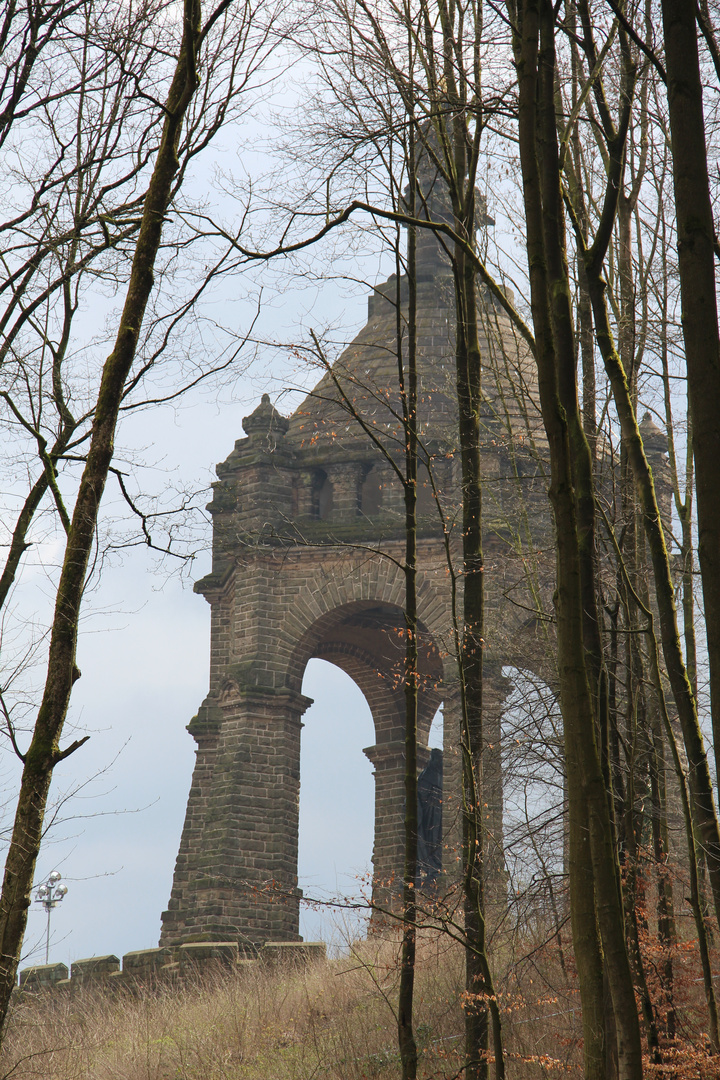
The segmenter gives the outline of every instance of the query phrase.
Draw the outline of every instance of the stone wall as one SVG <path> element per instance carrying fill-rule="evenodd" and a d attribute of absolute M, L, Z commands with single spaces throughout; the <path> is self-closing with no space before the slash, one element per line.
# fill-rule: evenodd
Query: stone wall
<path fill-rule="evenodd" d="M 325 961 L 326 947 L 324 942 L 269 942 L 257 951 L 242 950 L 236 941 L 187 943 L 174 949 L 163 947 L 129 952 L 120 959 L 112 954 L 73 961 L 70 969 L 63 963 L 30 966 L 19 971 L 18 991 L 24 993 L 47 991 L 74 993 L 95 991 L 108 992 L 122 988 L 129 991 L 157 984 L 185 983 L 239 970 L 243 966 L 265 965 L 271 967 L 301 965 Z"/>

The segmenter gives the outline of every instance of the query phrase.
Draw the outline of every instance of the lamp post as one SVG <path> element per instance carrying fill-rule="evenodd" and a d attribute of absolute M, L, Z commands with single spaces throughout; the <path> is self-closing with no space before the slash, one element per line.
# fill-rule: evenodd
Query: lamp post
<path fill-rule="evenodd" d="M 49 964 L 50 920 L 52 911 L 68 892 L 67 886 L 60 884 L 61 874 L 55 870 L 49 876 L 46 882 L 40 885 L 37 890 L 35 899 L 43 905 L 47 914 L 45 964 Z"/>

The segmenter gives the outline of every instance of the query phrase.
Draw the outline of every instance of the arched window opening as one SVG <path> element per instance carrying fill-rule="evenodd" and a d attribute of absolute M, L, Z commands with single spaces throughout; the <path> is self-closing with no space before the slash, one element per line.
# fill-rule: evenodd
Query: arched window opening
<path fill-rule="evenodd" d="M 302 719 L 298 870 L 298 883 L 307 901 L 314 899 L 326 902 L 330 899 L 370 894 L 375 806 L 375 792 L 372 766 L 362 750 L 376 741 L 371 712 L 363 695 L 351 678 L 333 664 L 319 659 L 311 659 L 305 671 L 302 692 L 315 700 Z M 363 912 L 302 903 L 300 911 L 300 932 L 304 939 L 342 943 L 343 938 L 364 936 L 366 919 Z"/>
<path fill-rule="evenodd" d="M 432 749 L 434 748 L 443 749 L 444 741 L 444 718 L 443 705 L 441 704 L 438 708 L 431 723 L 428 739 L 428 746 Z"/>

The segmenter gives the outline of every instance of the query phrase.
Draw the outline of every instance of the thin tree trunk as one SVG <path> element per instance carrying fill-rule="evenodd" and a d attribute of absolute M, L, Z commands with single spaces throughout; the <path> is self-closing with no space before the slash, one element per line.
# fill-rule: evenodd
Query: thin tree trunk
<path fill-rule="evenodd" d="M 463 524 L 463 626 L 462 661 L 466 711 L 463 753 L 463 835 L 465 930 L 469 945 L 466 956 L 466 1077 L 470 1080 L 483 1080 L 487 1076 L 488 1024 L 488 988 L 486 984 L 484 897 L 484 842 L 481 812 L 484 589 L 482 539 L 482 497 L 480 471 L 480 356 L 477 332 L 477 312 L 473 270 L 462 252 L 455 253 L 456 306 L 456 364 L 462 475 Z"/>
<path fill-rule="evenodd" d="M 543 210 L 536 147 L 537 56 L 539 41 L 539 15 L 537 3 L 532 0 L 512 9 L 512 20 L 519 32 L 514 44 L 519 87 L 519 138 L 522 169 L 532 310 L 537 347 L 538 376 L 542 411 L 550 449 L 551 471 L 551 493 L 558 537 L 556 610 L 558 618 L 558 660 L 560 701 L 563 716 L 568 812 L 569 881 L 571 925 L 582 1007 L 584 1074 L 587 1080 L 605 1080 L 605 1062 L 603 969 L 590 848 L 590 833 L 583 788 L 580 756 L 575 737 L 576 726 L 570 716 L 570 670 L 580 663 L 581 678 L 585 677 L 583 657 L 565 649 L 572 641 L 572 630 L 567 630 L 559 608 L 561 581 L 564 597 L 567 593 L 567 579 L 577 564 L 577 548 L 571 565 L 563 558 L 564 546 L 572 541 L 575 531 L 574 508 L 570 503 L 569 446 L 563 411 L 558 402 L 554 352 L 547 296 L 546 264 L 542 224 Z M 569 515 L 570 536 L 563 528 L 563 515 Z M 579 641 L 583 632 L 577 627 Z M 559 492 L 566 496 L 560 501 Z"/>
<path fill-rule="evenodd" d="M 455 350 L 461 473 L 463 535 L 463 620 L 460 663 L 462 727 L 461 736 L 463 817 L 463 877 L 466 954 L 466 981 L 465 1022 L 466 1080 L 485 1080 L 488 1074 L 488 1042 L 492 1032 L 495 1079 L 504 1080 L 505 1068 L 501 1018 L 487 955 L 484 903 L 484 836 L 482 806 L 484 595 L 484 571 L 482 537 L 482 489 L 480 449 L 482 392 L 481 361 L 478 327 L 477 266 L 462 244 L 455 244 L 452 261 L 456 308 Z M 452 58 L 455 47 L 452 10 L 446 4 L 439 5 L 445 53 L 443 57 L 444 103 L 452 106 L 452 120 L 444 121 L 441 109 L 435 138 L 445 160 L 455 233 L 474 247 L 476 231 L 475 180 L 479 153 L 480 119 L 477 115 L 471 150 L 466 118 L 469 107 L 467 77 L 459 82 Z M 474 8 L 474 33 L 482 34 L 481 7 Z M 480 90 L 480 68 L 473 71 L 476 95 Z"/>
<path fill-rule="evenodd" d="M 66 550 L 59 581 L 50 639 L 46 683 L 30 746 L 26 754 L 11 839 L 6 860 L 0 902 L 0 1025 L 4 1023 L 21 951 L 49 789 L 55 766 L 86 740 L 78 740 L 62 751 L 59 745 L 74 683 L 80 674 L 75 663 L 80 610 L 89 559 L 95 539 L 99 509 L 113 453 L 115 432 L 124 388 L 134 358 L 146 308 L 153 286 L 153 272 L 174 177 L 179 167 L 177 148 L 184 116 L 198 85 L 196 58 L 200 37 L 200 5 L 198 0 L 185 0 L 182 44 L 164 108 L 165 119 L 161 140 L 147 193 L 126 296 L 113 351 L 104 364 L 94 418 L 93 431 L 69 529 Z"/>
<path fill-rule="evenodd" d="M 405 440 L 405 585 L 406 657 L 405 666 L 405 847 L 403 893 L 403 930 L 398 1008 L 398 1037 L 403 1080 L 416 1080 L 418 1053 L 414 1035 L 413 1012 L 417 925 L 416 890 L 417 879 L 418 811 L 417 729 L 418 709 L 417 520 L 417 469 L 418 447 L 417 416 L 417 349 L 416 229 L 410 225 L 408 232 L 407 270 L 408 288 L 408 371 L 405 379 L 402 336 L 398 331 L 398 371 Z M 415 217 L 415 149 L 411 138 L 409 151 L 410 216 Z M 399 332 L 401 310 L 400 275 L 398 271 L 397 311 Z"/>
<path fill-rule="evenodd" d="M 647 602 L 643 600 L 633 586 L 626 574 L 617 542 L 611 533 L 619 564 L 623 569 L 628 590 L 634 602 L 647 619 L 646 636 L 649 646 L 649 659 L 652 679 L 666 737 L 671 750 L 681 798 L 687 843 L 691 890 L 690 901 L 697 932 L 712 1044 L 717 1050 L 718 1044 L 718 1014 L 709 955 L 709 940 L 701 906 L 701 897 L 699 885 L 699 849 L 688 781 L 683 768 L 673 729 L 669 717 L 660 666 L 658 643 L 654 628 L 654 616 Z M 653 735 L 656 741 L 661 737 L 656 728 Z"/>
<path fill-rule="evenodd" d="M 709 950 L 709 940 L 702 908 L 699 871 L 699 847 L 696 837 L 689 790 L 665 704 L 657 658 L 657 646 L 656 641 L 653 646 L 655 651 L 655 667 L 654 680 L 660 700 L 666 732 L 670 745 L 679 784 L 688 849 L 688 863 L 690 878 L 690 903 L 693 914 L 698 941 L 706 1000 L 711 1044 L 716 1053 L 720 1048 L 720 1039 L 718 1025 L 718 1010 L 713 981 Z"/>
<path fill-rule="evenodd" d="M 645 681 L 636 632 L 636 614 L 632 605 L 624 604 L 627 629 L 627 661 L 626 665 L 628 726 L 626 745 L 632 748 L 632 756 L 628 763 L 628 783 L 626 803 L 625 851 L 625 907 L 629 949 L 635 982 L 640 1001 L 649 1052 L 654 1063 L 660 1063 L 658 1030 L 654 1007 L 650 995 L 640 944 L 638 909 L 643 870 L 638 857 L 637 842 L 642 823 L 637 821 L 635 785 L 638 778 L 638 755 L 645 745 L 646 727 Z M 620 282 L 620 317 L 618 331 L 619 353 L 628 376 L 629 391 L 633 405 L 637 409 L 636 298 L 632 251 L 632 220 L 642 176 L 642 167 L 629 193 L 623 187 L 618 198 L 617 224 L 618 242 L 617 262 Z M 640 529 L 636 492 L 625 440 L 621 437 L 621 491 L 623 535 L 622 550 L 627 573 L 634 586 L 638 590 Z"/>
<path fill-rule="evenodd" d="M 638 854 L 638 841 L 643 825 L 642 813 L 637 812 L 636 782 L 641 773 L 639 759 L 645 746 L 646 727 L 645 682 L 642 660 L 638 649 L 636 616 L 628 602 L 625 606 L 628 631 L 628 662 L 627 667 L 628 693 L 628 723 L 626 733 L 628 776 L 626 804 L 624 898 L 629 951 L 637 993 L 639 997 L 649 1051 L 652 1061 L 657 1064 L 661 1063 L 657 1022 L 648 984 L 640 944 L 639 920 L 645 918 L 641 900 L 643 873 Z M 637 583 L 637 563 L 634 557 L 631 565 L 625 568 L 628 577 Z"/>
<path fill-rule="evenodd" d="M 660 967 L 660 977 L 665 1003 L 665 1030 L 668 1040 L 674 1041 L 676 1034 L 676 1014 L 674 1002 L 674 977 L 672 951 L 676 938 L 672 884 L 668 872 L 669 845 L 668 840 L 665 752 L 662 731 L 655 709 L 651 706 L 651 738 L 652 742 L 651 777 L 652 836 L 656 875 L 657 900 L 656 905 L 658 939 L 664 954 Z"/>
<path fill-rule="evenodd" d="M 653 569 L 654 582 L 660 620 L 661 639 L 665 663 L 680 721 L 689 767 L 689 782 L 693 817 L 705 851 L 716 913 L 720 921 L 720 832 L 714 801 L 711 778 L 695 701 L 682 653 L 670 566 L 652 474 L 644 449 L 623 366 L 613 343 L 604 292 L 605 286 L 597 270 L 590 267 L 589 278 L 598 343 L 610 381 L 623 435 L 636 482 Z"/>

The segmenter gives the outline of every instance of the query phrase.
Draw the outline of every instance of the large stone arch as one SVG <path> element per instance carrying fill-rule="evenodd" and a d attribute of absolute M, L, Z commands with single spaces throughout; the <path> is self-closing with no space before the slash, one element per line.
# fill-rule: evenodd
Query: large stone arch
<path fill-rule="evenodd" d="M 163 913 L 163 944 L 202 939 L 236 940 L 253 946 L 267 939 L 298 940 L 300 892 L 297 887 L 297 866 L 301 717 L 311 702 L 301 692 L 304 670 L 312 657 L 327 660 L 345 671 L 364 693 L 373 717 L 377 741 L 364 750 L 374 767 L 376 784 L 373 871 L 377 885 L 387 891 L 402 872 L 404 787 L 404 620 L 402 607 L 386 598 L 397 596 L 397 581 L 385 571 L 368 572 L 367 563 L 346 576 L 337 588 L 318 592 L 315 573 L 310 573 L 302 554 L 282 564 L 280 613 L 273 609 L 272 596 L 256 588 L 257 604 L 249 609 L 243 588 L 233 593 L 235 638 L 250 651 L 224 653 L 228 663 L 215 677 L 215 685 L 189 729 L 198 742 L 197 759 L 168 912 Z M 420 764 L 428 760 L 427 734 L 442 697 L 443 664 L 439 648 L 421 624 Z M 237 634 L 239 610 L 253 627 L 265 621 L 268 635 L 278 619 L 284 626 L 262 667 L 253 655 L 252 634 Z M 225 589 L 210 602 L 228 602 Z"/>
<path fill-rule="evenodd" d="M 379 708 L 383 697 L 403 692 L 402 682 L 405 658 L 405 622 L 402 605 L 373 598 L 364 598 L 327 607 L 324 613 L 309 626 L 297 641 L 288 665 L 287 684 L 292 691 L 300 690 L 305 667 L 311 658 L 325 659 L 341 668 L 359 685 L 372 710 L 375 703 Z M 431 707 L 435 710 L 440 699 L 439 690 L 443 680 L 443 657 L 433 637 L 421 618 L 419 625 L 419 668 L 421 701 L 427 699 L 431 704 L 421 706 L 420 735 L 427 734 L 426 714 Z M 384 728 L 376 723 L 376 738 L 384 740 Z"/>

